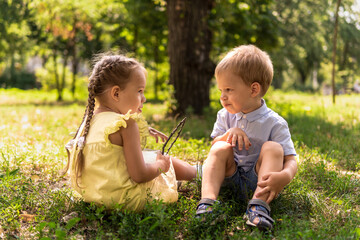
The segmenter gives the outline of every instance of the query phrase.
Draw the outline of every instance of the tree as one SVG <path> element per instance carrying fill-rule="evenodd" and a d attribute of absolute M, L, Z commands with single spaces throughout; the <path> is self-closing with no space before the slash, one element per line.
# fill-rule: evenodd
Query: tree
<path fill-rule="evenodd" d="M 45 48 L 51 49 L 51 55 L 53 62 L 53 68 L 56 87 L 58 95 L 57 100 L 62 102 L 63 96 L 63 91 L 65 87 L 65 83 L 66 71 L 69 58 L 72 57 L 72 78 L 71 91 L 75 96 L 76 77 L 79 62 L 78 53 L 78 35 L 82 34 L 86 36 L 87 40 L 91 40 L 93 38 L 91 31 L 92 26 L 89 19 L 89 11 L 96 8 L 85 1 L 75 1 L 64 0 L 60 1 L 48 0 L 34 0 L 31 4 L 32 10 L 37 12 L 35 21 L 39 29 L 42 29 L 43 36 L 42 37 L 45 41 Z M 58 61 L 62 59 L 62 75 L 61 77 L 58 71 Z"/>
<path fill-rule="evenodd" d="M 159 69 L 159 65 L 167 60 L 167 33 L 166 4 L 165 0 L 140 0 L 136 1 L 131 1 L 125 2 L 124 6 L 128 10 L 127 29 L 131 30 L 133 38 L 131 42 L 132 44 L 132 49 L 138 58 L 145 63 L 146 67 L 154 71 L 154 82 L 153 86 L 155 99 L 158 99 L 158 93 L 160 86 L 165 80 L 161 75 L 161 70 Z"/>
<path fill-rule="evenodd" d="M 31 16 L 28 5 L 28 1 L 24 0 L 4 0 L 0 2 L 0 33 L 1 37 L 0 42 L 0 61 L 3 60 L 9 59 L 10 63 L 9 76 L 5 78 L 5 82 L 3 83 L 3 87 L 21 87 L 20 79 L 16 76 L 16 67 L 20 70 L 23 68 L 25 61 L 25 55 L 28 49 L 30 49 L 31 42 L 29 37 L 30 33 L 29 27 L 27 23 Z M 16 65 L 20 65 L 18 68 Z"/>
<path fill-rule="evenodd" d="M 317 71 L 326 54 L 325 50 L 327 47 L 327 30 L 330 26 L 330 20 L 327 12 L 328 8 L 328 2 L 323 0 L 307 1 L 293 1 L 287 0 L 285 1 L 275 1 L 274 9 L 274 13 L 277 17 L 279 24 L 278 26 L 280 31 L 280 48 L 275 52 L 274 65 L 276 69 L 290 72 L 292 67 L 297 71 L 299 78 L 300 85 L 305 85 L 306 80 L 308 79 L 312 71 Z"/>
<path fill-rule="evenodd" d="M 337 2 L 335 14 L 334 34 L 333 37 L 333 51 L 332 62 L 333 66 L 332 73 L 332 89 L 333 95 L 332 93 L 333 98 L 333 102 L 335 105 L 335 97 L 336 93 L 335 82 L 335 73 L 336 55 L 336 49 L 337 39 L 337 35 L 338 29 L 337 31 L 338 25 L 338 14 L 341 2 L 341 0 L 337 0 Z"/>
<path fill-rule="evenodd" d="M 195 114 L 201 114 L 204 107 L 209 105 L 209 96 L 210 82 L 214 72 L 215 65 L 210 59 L 210 53 L 212 46 L 212 33 L 209 27 L 208 22 L 211 10 L 216 2 L 213 0 L 167 0 L 167 10 L 169 34 L 168 49 L 170 61 L 170 83 L 173 84 L 175 93 L 174 94 L 178 104 L 172 114 L 184 114 L 190 107 Z"/>

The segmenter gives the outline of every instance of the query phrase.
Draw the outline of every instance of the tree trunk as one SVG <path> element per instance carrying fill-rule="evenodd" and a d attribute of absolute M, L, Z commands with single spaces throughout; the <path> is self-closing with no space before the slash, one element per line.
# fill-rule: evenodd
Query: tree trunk
<path fill-rule="evenodd" d="M 10 73 L 9 80 L 7 80 L 8 82 L 6 84 L 6 88 L 12 87 L 16 86 L 16 82 L 15 69 L 15 53 L 12 49 L 11 51 L 10 56 Z"/>
<path fill-rule="evenodd" d="M 63 61 L 63 65 L 62 76 L 60 84 L 61 88 L 60 86 L 61 91 L 63 90 L 65 86 L 66 74 L 66 70 L 68 59 L 68 54 L 65 54 L 64 57 Z"/>
<path fill-rule="evenodd" d="M 59 77 L 57 64 L 57 50 L 55 46 L 53 49 L 53 50 L 54 72 L 55 81 L 58 95 L 57 100 L 58 101 L 62 101 L 63 97 L 62 99 L 62 90 Z"/>
<path fill-rule="evenodd" d="M 300 75 L 300 81 L 303 87 L 304 86 L 305 86 L 307 75 L 307 74 L 304 69 L 299 68 L 298 70 Z"/>
<path fill-rule="evenodd" d="M 332 68 L 332 88 L 333 104 L 335 104 L 335 97 L 336 93 L 335 82 L 335 73 L 336 55 L 337 35 L 338 19 L 338 15 L 339 9 L 341 2 L 341 0 L 337 0 L 337 4 L 336 8 L 335 17 L 334 34 L 333 39 L 333 47 Z"/>
<path fill-rule="evenodd" d="M 72 51 L 72 78 L 71 91 L 73 99 L 75 100 L 76 82 L 76 78 L 78 70 L 79 61 L 77 57 L 77 47 L 76 43 L 77 43 L 76 39 L 77 27 L 76 28 L 77 21 L 76 14 L 74 17 L 72 33 L 73 33 L 73 37 L 71 38 L 69 42 L 71 47 L 70 47 Z"/>
<path fill-rule="evenodd" d="M 201 115 L 204 107 L 208 106 L 210 101 L 209 98 L 210 82 L 214 72 L 215 64 L 211 61 L 209 56 L 212 44 L 212 33 L 208 26 L 208 19 L 212 8 L 213 8 L 215 0 L 167 0 L 167 9 L 169 33 L 169 38 L 168 47 L 170 62 L 170 83 L 174 85 L 175 97 L 177 101 L 177 105 L 172 114 L 184 114 L 190 107 L 196 115 Z"/>
<path fill-rule="evenodd" d="M 78 72 L 79 60 L 76 55 L 77 55 L 76 50 L 76 44 L 75 42 L 73 48 L 72 65 L 72 83 L 71 90 L 73 99 L 75 100 L 76 84 L 76 77 Z"/>
<path fill-rule="evenodd" d="M 158 68 L 159 58 L 159 41 L 157 36 L 155 36 L 154 53 L 154 57 L 155 67 L 154 72 L 155 70 L 154 89 L 154 96 L 156 100 L 158 99 L 158 95 L 159 81 L 158 72 L 159 72 Z"/>

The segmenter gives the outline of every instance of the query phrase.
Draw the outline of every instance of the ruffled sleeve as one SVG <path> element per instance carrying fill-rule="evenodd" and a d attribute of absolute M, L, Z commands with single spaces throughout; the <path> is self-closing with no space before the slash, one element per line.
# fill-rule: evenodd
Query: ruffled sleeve
<path fill-rule="evenodd" d="M 130 113 L 131 109 L 125 114 L 118 114 L 115 118 L 110 125 L 105 128 L 104 135 L 106 146 L 111 146 L 111 143 L 109 139 L 109 135 L 118 131 L 121 127 L 126 128 L 127 126 L 127 120 L 132 119 L 136 122 L 139 128 L 141 148 L 144 148 L 146 144 L 146 139 L 149 135 L 149 129 L 148 131 L 149 126 L 144 118 L 141 113 Z"/>

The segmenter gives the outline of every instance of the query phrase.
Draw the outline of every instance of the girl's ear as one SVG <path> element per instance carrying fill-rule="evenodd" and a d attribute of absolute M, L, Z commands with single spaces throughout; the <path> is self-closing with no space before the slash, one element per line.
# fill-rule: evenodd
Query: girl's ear
<path fill-rule="evenodd" d="M 115 100 L 116 101 L 120 100 L 119 99 L 120 94 L 121 90 L 119 86 L 113 86 L 110 91 L 111 98 Z"/>
<path fill-rule="evenodd" d="M 261 85 L 257 82 L 253 82 L 255 83 L 252 83 L 250 87 L 251 87 L 251 96 L 254 97 L 258 96 L 261 92 Z"/>

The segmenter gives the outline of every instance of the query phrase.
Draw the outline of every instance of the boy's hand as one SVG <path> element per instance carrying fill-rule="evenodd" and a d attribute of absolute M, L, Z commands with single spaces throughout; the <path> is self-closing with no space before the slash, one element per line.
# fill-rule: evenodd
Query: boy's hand
<path fill-rule="evenodd" d="M 159 131 L 153 128 L 149 127 L 149 131 L 150 135 L 154 137 L 156 139 L 156 143 L 158 143 L 158 139 L 160 136 L 160 140 L 161 138 L 162 142 L 164 142 L 169 138 L 166 135 Z"/>
<path fill-rule="evenodd" d="M 269 203 L 278 196 L 278 195 L 283 189 L 291 180 L 287 179 L 289 178 L 285 173 L 281 172 L 271 172 L 262 176 L 261 182 L 260 180 L 257 185 L 262 188 L 259 192 L 256 193 L 255 197 L 259 198 L 261 196 L 265 194 L 269 194 L 266 200 L 267 203 Z"/>
<path fill-rule="evenodd" d="M 224 134 L 215 138 L 212 143 L 212 145 L 216 142 L 220 141 L 224 141 L 228 143 L 233 147 L 235 147 L 236 146 L 236 142 L 238 142 L 238 146 L 239 150 L 242 150 L 244 145 L 245 145 L 245 149 L 248 150 L 251 145 L 251 143 L 245 132 L 243 131 L 239 128 L 231 128 Z"/>
<path fill-rule="evenodd" d="M 224 141 L 230 144 L 231 144 L 232 148 L 236 146 L 236 142 L 238 142 L 238 149 L 241 150 L 243 149 L 243 145 L 247 151 L 251 145 L 251 143 L 245 132 L 243 131 L 239 128 L 230 128 L 225 134 L 214 139 L 213 144 L 218 141 Z"/>
<path fill-rule="evenodd" d="M 159 168 L 162 173 L 166 173 L 169 170 L 170 166 L 170 156 L 166 155 L 167 156 L 162 155 L 160 151 L 158 151 L 157 156 L 156 163 L 160 164 L 159 165 Z"/>

